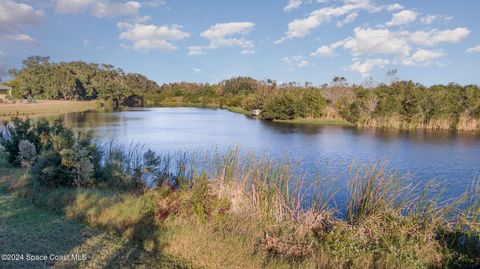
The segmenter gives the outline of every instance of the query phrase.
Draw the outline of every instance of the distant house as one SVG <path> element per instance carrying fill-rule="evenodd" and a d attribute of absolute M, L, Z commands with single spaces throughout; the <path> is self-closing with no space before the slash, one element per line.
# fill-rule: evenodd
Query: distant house
<path fill-rule="evenodd" d="M 259 116 L 261 114 L 261 110 L 257 109 L 256 109 L 252 111 L 252 115 L 255 116 Z"/>
<path fill-rule="evenodd" d="M 5 100 L 9 99 L 12 95 L 12 88 L 8 86 L 1 84 L 0 85 L 0 98 L 1 100 Z"/>

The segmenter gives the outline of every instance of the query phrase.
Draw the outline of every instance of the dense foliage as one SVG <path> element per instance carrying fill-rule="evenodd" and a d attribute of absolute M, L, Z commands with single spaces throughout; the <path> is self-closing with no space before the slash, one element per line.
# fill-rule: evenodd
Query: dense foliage
<path fill-rule="evenodd" d="M 165 104 L 175 104 L 217 107 L 239 107 L 250 111 L 256 109 L 262 110 L 260 117 L 269 120 L 286 120 L 298 118 L 312 119 L 325 117 L 342 119 L 352 124 L 360 126 L 389 127 L 412 129 L 417 128 L 440 129 L 475 130 L 480 129 L 480 88 L 476 85 L 469 85 L 463 86 L 456 84 L 426 86 L 410 81 L 392 81 L 387 84 L 349 85 L 345 78 L 337 77 L 333 79 L 331 83 L 316 87 L 308 83 L 304 85 L 292 83 L 278 85 L 272 80 L 258 81 L 245 77 L 237 77 L 217 84 L 173 83 L 162 85 L 157 91 L 150 93 L 147 99 L 147 103 L 160 105 Z"/>
<path fill-rule="evenodd" d="M 112 65 L 87 63 L 80 61 L 51 63 L 49 57 L 31 56 L 24 60 L 22 68 L 18 70 L 9 70 L 13 78 L 9 83 L 13 88 L 13 92 L 14 98 L 60 99 L 67 100 L 87 100 L 100 99 L 104 104 L 113 105 L 116 109 L 122 104 L 132 105 L 139 101 L 143 106 L 143 99 L 134 97 L 143 97 L 145 93 L 152 91 L 159 87 L 156 83 L 139 74 L 125 73 L 122 69 L 113 67 Z"/>
<path fill-rule="evenodd" d="M 34 121 L 27 119 L 14 118 L 10 121 L 4 123 L 5 127 L 0 133 L 0 150 L 3 149 L 7 154 L 7 159 L 11 165 L 28 169 L 35 184 L 44 187 L 88 187 L 101 186 L 127 190 L 142 191 L 147 187 L 146 183 L 157 185 L 167 184 L 173 187 L 179 187 L 189 175 L 186 164 L 188 156 L 182 155 L 173 160 L 171 155 L 160 156 L 150 150 L 143 152 L 143 147 L 138 145 L 132 145 L 128 148 L 114 142 L 106 142 L 94 139 L 92 132 L 74 132 L 69 128 L 65 127 L 62 122 L 58 121 L 51 123 L 45 120 Z"/>
<path fill-rule="evenodd" d="M 295 83 L 278 84 L 272 80 L 259 81 L 248 77 L 235 77 L 216 84 L 179 82 L 159 85 L 140 74 L 129 74 L 118 68 L 104 64 L 91 64 L 79 61 L 71 62 L 51 63 L 48 57 L 32 56 L 24 60 L 21 70 L 11 70 L 13 79 L 7 82 L 14 88 L 14 98 L 76 99 L 83 100 L 97 99 L 116 108 L 122 105 L 147 105 L 185 105 L 211 107 L 237 107 L 249 111 L 257 109 L 262 111 L 259 117 L 269 120 L 289 120 L 299 118 L 313 119 L 318 118 L 330 118 L 339 119 L 358 126 L 389 127 L 412 129 L 418 128 L 439 129 L 474 130 L 480 129 L 480 88 L 476 85 L 463 86 L 456 84 L 426 86 L 410 81 L 398 81 L 397 72 L 393 70 L 387 73 L 387 83 L 374 83 L 371 79 L 360 85 L 349 85 L 345 77 L 334 77 L 331 83 L 320 86 L 314 86 L 307 82 L 303 85 Z"/>

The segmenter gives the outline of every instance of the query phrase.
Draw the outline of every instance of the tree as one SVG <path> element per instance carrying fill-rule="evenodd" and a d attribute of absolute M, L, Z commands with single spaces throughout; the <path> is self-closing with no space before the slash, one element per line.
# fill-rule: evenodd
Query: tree
<path fill-rule="evenodd" d="M 302 94 L 299 111 L 302 117 L 309 118 L 313 118 L 320 117 L 326 105 L 326 101 L 319 89 L 313 88 L 304 90 Z"/>
<path fill-rule="evenodd" d="M 398 70 L 396 69 L 391 69 L 389 70 L 388 70 L 385 76 L 386 80 L 386 82 L 390 85 L 394 83 L 399 80 L 398 74 Z"/>
<path fill-rule="evenodd" d="M 294 119 L 296 115 L 297 111 L 297 107 L 293 98 L 288 94 L 283 94 L 281 95 L 272 97 L 265 105 L 264 109 L 261 114 L 264 119 L 269 120 L 273 120 L 277 119 L 282 120 L 287 120 Z"/>

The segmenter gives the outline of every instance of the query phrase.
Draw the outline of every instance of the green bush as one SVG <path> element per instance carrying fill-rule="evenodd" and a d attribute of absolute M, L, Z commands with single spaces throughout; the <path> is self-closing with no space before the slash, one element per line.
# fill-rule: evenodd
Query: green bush
<path fill-rule="evenodd" d="M 297 106 L 295 101 L 291 95 L 287 94 L 282 94 L 282 95 L 271 97 L 266 103 L 264 109 L 261 114 L 262 118 L 269 120 L 289 120 L 294 119 L 297 115 Z"/>
<path fill-rule="evenodd" d="M 318 89 L 313 88 L 303 91 L 302 94 L 299 109 L 300 116 L 306 118 L 317 118 L 321 116 L 324 108 L 325 108 L 327 103 L 321 92 Z"/>
<path fill-rule="evenodd" d="M 4 122 L 5 129 L 0 134 L 0 143 L 4 148 L 8 155 L 8 160 L 12 165 L 16 166 L 20 166 L 19 151 L 19 145 L 22 140 L 26 140 L 34 144 L 37 149 L 39 148 L 40 142 L 39 138 L 34 127 L 30 119 L 22 120 L 18 118 L 14 118 L 9 122 Z"/>
<path fill-rule="evenodd" d="M 38 158 L 39 159 L 35 162 L 30 170 L 30 174 L 32 175 L 32 179 L 41 186 L 49 187 L 70 186 L 74 186 L 74 179 L 67 167 L 62 165 L 62 156 L 57 152 L 52 150 L 48 150 L 43 152 Z"/>

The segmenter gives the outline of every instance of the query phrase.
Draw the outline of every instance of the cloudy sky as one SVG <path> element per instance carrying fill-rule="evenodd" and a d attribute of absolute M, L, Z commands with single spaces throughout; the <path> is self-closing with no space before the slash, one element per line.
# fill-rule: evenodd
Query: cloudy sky
<path fill-rule="evenodd" d="M 215 82 L 234 76 L 243 75 L 261 79 L 271 78 L 281 82 L 293 81 L 319 84 L 330 81 L 335 75 L 346 76 L 350 82 L 360 83 L 371 77 L 376 81 L 384 81 L 388 69 L 398 69 L 400 79 L 410 79 L 430 85 L 451 82 L 480 84 L 480 0 L 460 0 L 456 1 L 438 0 L 407 1 L 367 0 L 147 0 L 0 0 L 0 76 L 6 79 L 6 70 L 20 67 L 23 59 L 30 55 L 48 55 L 55 61 L 80 60 L 99 63 L 110 63 L 127 71 L 141 73 L 160 83 L 177 81 Z"/>

